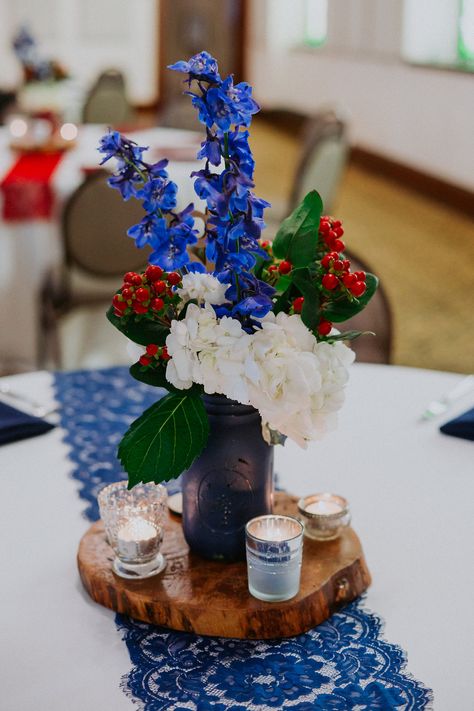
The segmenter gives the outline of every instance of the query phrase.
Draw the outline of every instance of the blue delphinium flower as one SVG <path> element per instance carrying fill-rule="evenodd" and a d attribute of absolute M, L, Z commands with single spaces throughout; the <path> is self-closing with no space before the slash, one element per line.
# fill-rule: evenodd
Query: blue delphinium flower
<path fill-rule="evenodd" d="M 177 185 L 173 182 L 163 177 L 156 177 L 146 182 L 143 187 L 136 191 L 136 197 L 142 200 L 144 209 L 148 212 L 153 212 L 157 210 L 164 211 L 172 210 L 176 207 Z"/>
<path fill-rule="evenodd" d="M 211 82 L 220 82 L 221 80 L 218 71 L 218 65 L 216 60 L 207 51 L 202 51 L 191 58 L 188 62 L 184 61 L 179 61 L 174 64 L 168 66 L 169 69 L 188 74 L 193 78 Z"/>
<path fill-rule="evenodd" d="M 208 214 L 206 229 L 206 255 L 208 260 L 214 262 L 217 276 L 231 285 L 226 295 L 231 303 L 219 307 L 219 311 L 230 313 L 241 319 L 245 328 L 252 316 L 261 317 L 272 308 L 273 288 L 258 280 L 251 271 L 255 265 L 257 257 L 267 259 L 265 251 L 260 248 L 258 240 L 264 227 L 263 212 L 269 204 L 252 193 L 254 161 L 248 141 L 249 135 L 246 129 L 259 108 L 252 96 L 252 88 L 244 82 L 234 85 L 232 75 L 219 81 L 217 65 L 207 54 L 206 61 L 212 63 L 214 80 L 204 83 L 190 70 L 195 61 L 202 61 L 202 52 L 186 62 L 179 62 L 171 68 L 188 74 L 189 91 L 185 92 L 191 96 L 193 105 L 198 109 L 200 121 L 206 126 L 206 140 L 202 143 L 198 157 L 205 159 L 205 167 L 192 174 L 195 179 L 194 189 L 197 195 L 206 202 Z M 190 86 L 196 80 L 197 88 Z"/>

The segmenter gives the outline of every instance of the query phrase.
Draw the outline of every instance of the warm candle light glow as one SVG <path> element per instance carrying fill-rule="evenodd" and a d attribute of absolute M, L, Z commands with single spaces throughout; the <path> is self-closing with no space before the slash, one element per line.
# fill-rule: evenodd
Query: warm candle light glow
<path fill-rule="evenodd" d="M 9 124 L 9 129 L 10 133 L 13 138 L 20 138 L 24 137 L 27 133 L 28 129 L 28 125 L 26 121 L 22 118 L 17 117 L 11 120 Z"/>
<path fill-rule="evenodd" d="M 76 125 L 72 123 L 66 123 L 61 126 L 60 133 L 61 136 L 64 140 L 71 141 L 76 139 L 78 134 L 78 130 Z"/>

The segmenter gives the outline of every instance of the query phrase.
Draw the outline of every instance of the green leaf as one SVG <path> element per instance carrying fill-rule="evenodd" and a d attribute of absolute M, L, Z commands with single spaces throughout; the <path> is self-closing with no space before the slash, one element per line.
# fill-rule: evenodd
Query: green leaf
<path fill-rule="evenodd" d="M 176 477 L 189 467 L 206 445 L 209 433 L 208 418 L 201 398 L 197 395 L 191 395 L 186 392 L 180 394 L 170 393 L 146 410 L 130 427 L 123 437 L 118 449 L 118 457 L 128 475 L 130 488 L 141 482 L 152 482 L 159 483 Z"/>
<path fill-rule="evenodd" d="M 363 295 L 357 299 L 349 300 L 346 296 L 342 297 L 327 305 L 324 309 L 323 314 L 324 318 L 332 322 L 342 322 L 362 311 L 373 296 L 378 286 L 378 278 L 372 274 L 367 273 L 366 278 L 366 282 L 367 288 Z"/>
<path fill-rule="evenodd" d="M 352 331 L 348 331 L 335 335 L 331 335 L 327 336 L 324 340 L 328 342 L 338 341 L 353 340 L 363 335 L 370 335 L 375 336 L 375 333 L 371 331 L 364 331 L 350 330 Z"/>
<path fill-rule="evenodd" d="M 296 267 L 303 267 L 315 260 L 318 242 L 318 230 L 323 207 L 321 198 L 317 192 L 314 190 L 307 194 L 300 205 L 282 223 L 273 242 L 273 254 L 279 259 L 285 259 L 289 261 Z"/>
<path fill-rule="evenodd" d="M 320 319 L 319 300 L 319 292 L 314 280 L 311 277 L 310 271 L 306 268 L 293 270 L 292 275 L 294 284 L 299 290 L 304 298 L 303 308 L 301 313 L 301 317 L 304 324 L 312 331 L 318 326 Z"/>
<path fill-rule="evenodd" d="M 165 344 L 166 338 L 169 333 L 169 328 L 150 319 L 146 318 L 139 319 L 135 316 L 123 317 L 119 317 L 115 315 L 113 307 L 110 307 L 106 314 L 108 319 L 118 330 L 135 343 L 142 345 L 156 344 L 161 346 Z"/>
<path fill-rule="evenodd" d="M 156 368 L 144 367 L 138 362 L 130 367 L 129 372 L 135 379 L 146 384 L 157 387 L 164 388 L 169 391 L 183 392 L 181 391 L 177 391 L 171 383 L 166 379 L 165 375 L 166 365 L 161 365 Z"/>

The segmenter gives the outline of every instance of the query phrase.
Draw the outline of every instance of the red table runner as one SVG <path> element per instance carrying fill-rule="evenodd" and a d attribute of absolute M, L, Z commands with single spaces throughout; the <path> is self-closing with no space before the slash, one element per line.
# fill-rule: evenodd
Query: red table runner
<path fill-rule="evenodd" d="M 3 219 L 7 221 L 16 221 L 34 219 L 47 219 L 51 217 L 54 201 L 54 195 L 51 185 L 52 175 L 63 155 L 63 152 L 43 153 L 25 153 L 19 158 L 0 184 L 0 189 L 3 194 Z"/>

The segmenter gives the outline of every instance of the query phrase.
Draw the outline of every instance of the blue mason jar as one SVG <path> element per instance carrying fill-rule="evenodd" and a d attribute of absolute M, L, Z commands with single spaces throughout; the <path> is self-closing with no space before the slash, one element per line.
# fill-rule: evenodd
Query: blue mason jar
<path fill-rule="evenodd" d="M 245 559 L 245 524 L 254 517 L 271 513 L 273 494 L 273 446 L 267 444 L 262 437 L 260 414 L 254 408 L 237 403 L 219 395 L 205 395 L 203 399 L 209 420 L 210 432 L 207 446 L 189 469 L 182 474 L 183 506 L 183 528 L 185 538 L 192 551 L 205 558 L 226 561 Z"/>

